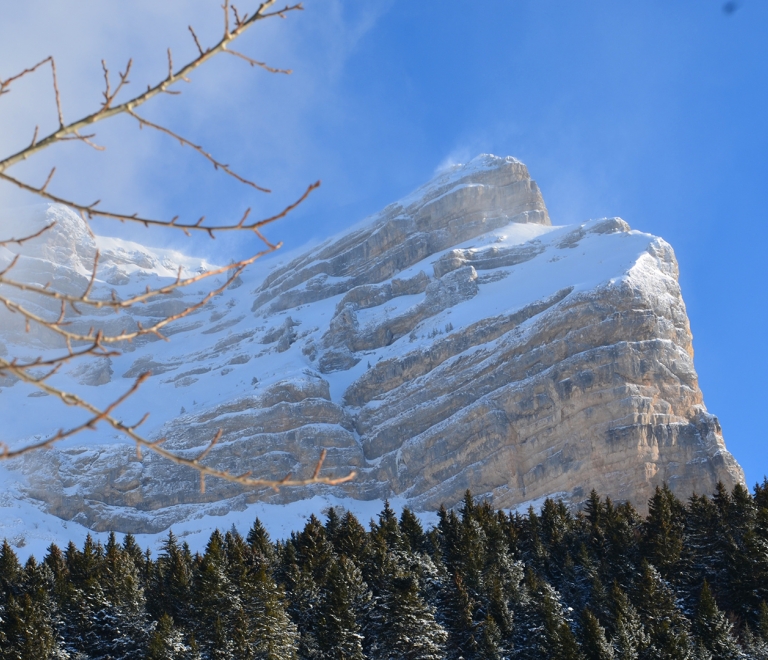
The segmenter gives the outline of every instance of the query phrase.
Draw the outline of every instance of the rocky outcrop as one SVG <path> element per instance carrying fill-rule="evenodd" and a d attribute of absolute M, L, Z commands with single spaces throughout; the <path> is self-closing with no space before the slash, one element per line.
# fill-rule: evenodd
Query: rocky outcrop
<path fill-rule="evenodd" d="M 575 227 L 552 227 L 538 188 L 519 161 L 485 156 L 447 172 L 359 227 L 272 271 L 259 282 L 253 274 L 215 300 L 213 310 L 186 322 L 183 342 L 143 344 L 122 355 L 70 375 L 88 388 L 120 388 L 145 371 L 152 371 L 145 403 L 173 401 L 152 433 L 168 448 L 194 457 L 221 428 L 223 437 L 206 459 L 220 468 L 270 477 L 309 472 L 325 448 L 327 471 L 338 474 L 356 469 L 357 479 L 332 491 L 365 500 L 401 494 L 420 510 L 457 503 L 466 488 L 508 509 L 554 493 L 578 507 L 592 488 L 643 508 L 654 487 L 665 481 L 680 497 L 743 481 L 742 471 L 725 448 L 719 423 L 705 408 L 694 367 L 691 335 L 672 249 L 661 239 L 635 231 L 619 218 L 587 222 Z M 211 479 L 201 493 L 198 474 L 149 455 L 139 459 L 131 446 L 102 442 L 27 455 L 12 467 L 24 475 L 27 495 L 58 516 L 102 529 L 153 533 L 200 511 L 237 509 L 258 498 L 281 503 L 329 490 L 325 487 L 254 492 Z M 0 383 L 4 397 L 22 386 Z M 168 300 L 158 315 L 186 301 Z M 130 258 L 105 270 L 130 269 Z"/>

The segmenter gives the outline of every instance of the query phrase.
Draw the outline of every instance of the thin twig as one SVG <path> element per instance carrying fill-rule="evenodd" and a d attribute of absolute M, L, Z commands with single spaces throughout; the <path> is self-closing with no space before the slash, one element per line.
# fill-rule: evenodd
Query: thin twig
<path fill-rule="evenodd" d="M 62 124 L 60 128 L 39 141 L 33 146 L 28 147 L 0 161 L 0 172 L 4 171 L 15 164 L 24 160 L 54 143 L 60 141 L 62 137 L 73 134 L 86 127 L 124 112 L 128 109 L 134 110 L 159 94 L 166 93 L 170 87 L 180 81 L 187 80 L 189 74 L 205 62 L 224 50 L 227 44 L 234 40 L 258 21 L 276 17 L 285 17 L 287 12 L 303 10 L 301 3 L 270 12 L 266 11 L 273 6 L 276 0 L 265 0 L 254 14 L 245 20 L 217 43 L 200 54 L 194 59 L 153 86 L 149 86 L 144 92 L 123 103 L 106 108 L 102 108 L 91 114 L 67 125 Z"/>
<path fill-rule="evenodd" d="M 192 142 L 171 130 L 163 126 L 154 123 L 140 116 L 132 110 L 125 111 L 137 120 L 141 126 L 146 126 L 166 134 L 179 141 L 182 146 L 189 146 L 213 164 L 214 168 L 219 169 L 237 180 L 262 192 L 271 192 L 269 189 L 262 187 L 231 170 L 229 166 L 217 160 L 200 146 Z"/>
<path fill-rule="evenodd" d="M 151 441 L 138 434 L 137 429 L 147 418 L 147 414 L 131 427 L 114 417 L 115 410 L 137 391 L 150 374 L 142 374 L 124 394 L 102 409 L 76 395 L 52 386 L 48 381 L 67 361 L 90 357 L 101 358 L 120 355 L 108 345 L 150 334 L 166 340 L 161 331 L 168 325 L 195 312 L 230 286 L 246 267 L 258 258 L 281 247 L 263 236 L 260 228 L 285 216 L 305 200 L 320 182 L 310 185 L 298 199 L 273 216 L 247 223 L 251 209 L 246 210 L 235 225 L 208 225 L 203 217 L 193 223 L 179 223 L 176 216 L 169 222 L 97 209 L 99 201 L 85 205 L 50 193 L 48 189 L 55 172 L 54 167 L 41 187 L 34 186 L 7 174 L 9 168 L 58 142 L 76 140 L 100 150 L 104 148 L 93 143 L 94 134 L 83 131 L 96 123 L 122 113 L 130 114 L 139 124 L 164 133 L 196 151 L 228 175 L 260 191 L 269 191 L 237 174 L 207 151 L 168 128 L 144 119 L 135 110 L 158 94 L 178 94 L 171 87 L 180 81 L 189 81 L 189 74 L 217 53 L 226 52 L 273 73 L 290 73 L 229 49 L 228 45 L 256 22 L 273 17 L 285 18 L 288 12 L 304 9 L 301 4 L 287 5 L 281 9 L 272 10 L 276 0 L 265 0 L 252 15 L 241 15 L 229 0 L 224 0 L 224 35 L 211 48 L 203 48 L 193 28 L 189 27 L 199 54 L 175 71 L 171 52 L 168 48 L 168 73 L 162 80 L 123 103 L 114 105 L 116 97 L 127 83 L 132 64 L 130 59 L 113 90 L 106 61 L 102 61 L 105 87 L 102 104 L 96 112 L 65 125 L 54 57 L 49 57 L 0 83 L 0 94 L 7 93 L 11 84 L 47 63 L 51 65 L 54 93 L 59 125 L 57 130 L 39 140 L 37 128 L 28 147 L 0 161 L 0 179 L 48 200 L 67 205 L 80 213 L 84 220 L 101 217 L 178 229 L 188 235 L 193 231 L 203 231 L 213 238 L 218 231 L 251 231 L 264 242 L 265 249 L 252 257 L 218 269 L 183 279 L 181 266 L 173 283 L 120 301 L 113 290 L 111 299 L 98 300 L 91 297 L 96 281 L 99 259 L 97 250 L 88 283 L 80 296 L 66 294 L 44 285 L 30 284 L 11 279 L 8 275 L 19 261 L 18 253 L 0 274 L 0 285 L 60 301 L 58 316 L 52 320 L 5 296 L 0 296 L 0 304 L 23 317 L 27 333 L 33 323 L 63 338 L 67 350 L 58 355 L 25 360 L 0 358 L 0 373 L 14 377 L 58 398 L 63 404 L 85 410 L 89 416 L 85 422 L 69 429 L 61 429 L 49 438 L 13 451 L 0 442 L 0 459 L 8 459 L 51 446 L 63 439 L 105 423 L 134 440 L 139 458 L 144 447 L 173 462 L 197 470 L 201 476 L 201 490 L 205 490 L 205 477 L 211 476 L 250 487 L 302 486 L 314 483 L 336 485 L 353 479 L 354 472 L 340 478 L 320 477 L 327 451 L 322 451 L 312 476 L 307 479 L 293 479 L 291 473 L 278 480 L 251 478 L 252 471 L 234 474 L 202 464 L 222 437 L 221 429 L 195 458 L 186 458 L 163 447 L 164 438 Z M 179 312 L 164 318 L 147 327 L 138 322 L 135 330 L 107 336 L 102 328 L 91 328 L 86 332 L 73 331 L 67 317 L 68 309 L 80 315 L 80 306 L 118 311 L 219 274 L 227 274 L 225 282 Z M 19 245 L 38 237 L 54 225 L 50 224 L 27 236 L 0 241 L 0 246 Z M 230 7 L 234 17 L 234 28 L 230 21 Z"/>
<path fill-rule="evenodd" d="M 79 304 L 98 309 L 108 308 L 115 309 L 126 309 L 140 303 L 144 303 L 155 297 L 170 294 L 178 289 L 192 285 L 205 279 L 237 269 L 244 268 L 263 256 L 280 248 L 281 244 L 272 244 L 266 241 L 267 245 L 266 249 L 247 259 L 231 263 L 225 266 L 183 279 L 179 275 L 173 283 L 156 289 L 151 289 L 140 294 L 121 300 L 113 298 L 104 300 L 91 298 L 87 295 L 90 289 L 82 296 L 74 296 L 50 289 L 45 286 L 24 283 L 9 279 L 5 277 L 11 266 L 0 272 L 0 283 L 20 290 L 34 293 L 71 304 Z"/>
<path fill-rule="evenodd" d="M 92 328 L 87 334 L 71 332 L 66 329 L 67 324 L 64 320 L 65 300 L 61 299 L 61 312 L 58 319 L 52 322 L 34 313 L 22 305 L 4 296 L 0 296 L 0 303 L 13 313 L 19 313 L 25 318 L 28 333 L 30 322 L 47 329 L 63 338 L 69 346 L 72 342 L 79 343 L 94 343 L 100 347 L 107 344 L 132 341 L 140 336 L 152 335 L 167 341 L 167 337 L 160 332 L 164 327 L 191 314 L 205 305 L 214 297 L 226 290 L 247 267 L 259 258 L 279 248 L 281 243 L 264 250 L 248 259 L 236 262 L 216 271 L 202 274 L 199 279 L 203 276 L 210 277 L 218 272 L 231 271 L 224 284 L 210 291 L 198 302 L 187 307 L 176 314 L 165 317 L 149 327 L 144 327 L 141 323 L 137 323 L 137 330 L 131 332 L 123 331 L 116 335 L 104 335 L 101 330 L 94 332 Z M 145 295 L 150 296 L 153 292 L 149 290 Z M 179 288 L 179 283 L 170 287 Z M 184 286 L 193 283 L 189 281 Z"/>
<path fill-rule="evenodd" d="M 52 70 L 53 84 L 55 95 L 56 104 L 60 128 L 60 129 L 64 129 L 64 123 L 63 114 L 61 106 L 60 92 L 59 91 L 56 72 L 55 61 L 53 57 L 51 57 L 50 60 Z"/>
<path fill-rule="evenodd" d="M 0 81 L 0 94 L 8 93 L 8 87 L 14 82 L 33 72 L 46 63 L 53 59 L 49 56 L 30 68 L 25 69 L 19 73 L 7 79 Z"/>
<path fill-rule="evenodd" d="M 55 226 L 56 222 L 55 221 L 50 224 L 45 226 L 36 232 L 32 234 L 23 237 L 19 239 L 13 238 L 0 241 L 0 246 L 4 247 L 10 244 L 14 244 L 21 245 L 26 242 L 34 239 L 40 236 L 45 232 L 49 230 L 54 226 Z"/>
<path fill-rule="evenodd" d="M 198 49 L 200 56 L 204 56 L 205 52 L 202 47 L 195 32 L 191 25 L 188 28 L 191 34 Z"/>
<path fill-rule="evenodd" d="M 248 62 L 252 67 L 255 66 L 265 69 L 271 73 L 282 74 L 286 74 L 288 75 L 292 73 L 292 69 L 281 69 L 268 66 L 267 64 L 249 57 L 237 51 L 234 51 L 226 48 L 224 52 L 240 58 Z"/>
<path fill-rule="evenodd" d="M 103 410 L 77 396 L 54 387 L 22 370 L 18 370 L 0 357 L 0 367 L 10 372 L 21 380 L 37 387 L 50 395 L 55 396 L 67 405 L 77 407 L 90 413 L 90 419 L 72 431 L 61 431 L 52 438 L 37 444 L 33 448 L 50 447 L 53 443 L 87 428 L 93 428 L 100 422 L 106 423 L 132 440 L 137 444 L 156 453 L 171 462 L 197 470 L 201 475 L 201 479 L 208 476 L 222 479 L 248 487 L 268 487 L 276 490 L 282 487 L 304 486 L 313 484 L 338 485 L 348 482 L 357 474 L 353 471 L 341 477 L 319 477 L 325 455 L 325 449 L 321 454 L 321 458 L 314 469 L 312 477 L 305 479 L 291 479 L 290 473 L 280 480 L 251 478 L 248 472 L 241 474 L 234 474 L 225 470 L 221 470 L 199 463 L 200 457 L 189 459 L 165 449 L 162 445 L 164 438 L 154 441 L 149 440 L 138 434 L 133 427 L 127 425 L 111 415 L 115 408 L 136 392 L 142 382 L 147 378 L 149 374 L 142 374 L 127 392 Z M 14 458 L 34 449 L 24 447 L 19 450 L 11 451 L 4 447 L 0 459 Z M 216 442 L 212 441 L 207 447 L 212 447 Z M 222 436 L 220 431 L 214 441 Z"/>
<path fill-rule="evenodd" d="M 45 190 L 22 181 L 0 171 L 0 178 L 22 189 L 54 202 L 66 205 L 82 213 L 89 218 L 98 217 L 109 218 L 124 221 L 137 222 L 146 226 L 154 226 L 174 228 L 187 232 L 196 231 L 202 231 L 211 235 L 218 232 L 241 230 L 254 230 L 284 217 L 306 200 L 309 195 L 321 185 L 319 181 L 309 185 L 303 194 L 294 202 L 287 206 L 280 213 L 247 225 L 206 225 L 199 222 L 193 223 L 179 223 L 174 219 L 170 221 L 166 221 L 143 217 L 136 214 L 126 214 L 95 209 L 97 202 L 87 205 L 52 194 Z"/>

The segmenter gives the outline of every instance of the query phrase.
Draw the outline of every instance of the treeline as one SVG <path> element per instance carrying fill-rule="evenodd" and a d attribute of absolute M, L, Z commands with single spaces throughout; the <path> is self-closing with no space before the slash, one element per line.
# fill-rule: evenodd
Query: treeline
<path fill-rule="evenodd" d="M 170 532 L 156 558 L 141 550 L 129 534 L 120 544 L 112 534 L 105 546 L 88 538 L 81 549 L 71 543 L 63 552 L 53 544 L 41 563 L 32 558 L 22 567 L 7 541 L 0 551 L 0 659 L 276 659 L 529 659 L 584 660 L 768 658 L 768 480 L 752 494 L 741 486 L 680 502 L 666 487 L 656 490 L 644 520 L 629 503 L 617 505 L 593 492 L 582 511 L 574 514 L 561 502 L 547 500 L 540 512 L 509 515 L 467 495 L 458 510 L 440 510 L 438 526 L 425 531 L 416 516 L 406 509 L 399 518 L 387 504 L 368 530 L 350 513 L 330 510 L 323 522 L 312 515 L 304 529 L 282 542 L 272 542 L 258 519 L 244 538 L 235 530 L 212 533 L 204 554 L 193 553 Z"/>

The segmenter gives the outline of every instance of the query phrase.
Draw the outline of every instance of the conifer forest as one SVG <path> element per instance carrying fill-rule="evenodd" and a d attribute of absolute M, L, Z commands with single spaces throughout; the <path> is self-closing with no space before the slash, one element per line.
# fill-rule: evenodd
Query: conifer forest
<path fill-rule="evenodd" d="M 284 541 L 273 542 L 258 519 L 244 537 L 236 530 L 213 533 L 203 554 L 193 553 L 170 532 L 156 557 L 141 549 L 130 534 L 120 541 L 112 534 L 105 546 L 88 537 L 82 548 L 50 546 L 45 557 L 22 563 L 6 541 L 0 552 L 0 658 L 17 660 L 248 659 L 429 660 L 520 659 L 587 660 L 768 658 L 768 480 L 751 492 L 741 486 L 680 502 L 667 487 L 655 490 L 645 519 L 629 504 L 617 505 L 593 492 L 581 511 L 574 513 L 559 501 L 547 500 L 540 511 L 509 515 L 467 495 L 457 510 L 440 510 L 438 525 L 426 530 L 408 508 L 398 517 L 388 504 L 367 528 L 349 512 L 330 509 L 323 521 L 311 516 L 303 529 Z"/>

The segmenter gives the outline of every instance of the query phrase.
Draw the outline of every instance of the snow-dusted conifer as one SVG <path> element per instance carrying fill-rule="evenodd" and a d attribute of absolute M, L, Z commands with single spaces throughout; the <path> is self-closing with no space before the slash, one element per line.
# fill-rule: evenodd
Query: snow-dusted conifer
<path fill-rule="evenodd" d="M 613 642 L 616 660 L 638 660 L 651 643 L 650 638 L 646 632 L 638 612 L 631 603 L 627 595 L 615 581 L 611 593 L 613 620 Z"/>
<path fill-rule="evenodd" d="M 599 621 L 589 609 L 584 609 L 582 616 L 581 634 L 582 640 L 581 648 L 587 660 L 614 660 L 614 649 L 608 641 L 606 637 L 605 629 L 601 626 Z"/>
<path fill-rule="evenodd" d="M 381 591 L 376 595 L 365 635 L 370 644 L 368 655 L 371 660 L 444 660 L 447 632 L 436 622 L 434 609 L 426 604 L 420 593 L 417 581 L 413 575 L 402 570 L 392 559 L 388 559 L 383 566 L 385 575 L 381 582 Z"/>
<path fill-rule="evenodd" d="M 363 580 L 361 571 L 346 556 L 333 561 L 333 563 L 321 593 L 320 615 L 318 622 L 318 641 L 324 658 L 338 660 L 364 660 L 362 624 L 366 616 L 371 597 L 370 591 Z"/>
<path fill-rule="evenodd" d="M 705 581 L 701 591 L 698 608 L 693 624 L 694 631 L 698 639 L 711 654 L 719 660 L 736 660 L 743 656 L 733 635 L 732 626 L 723 613 L 718 607 L 707 582 Z"/>

